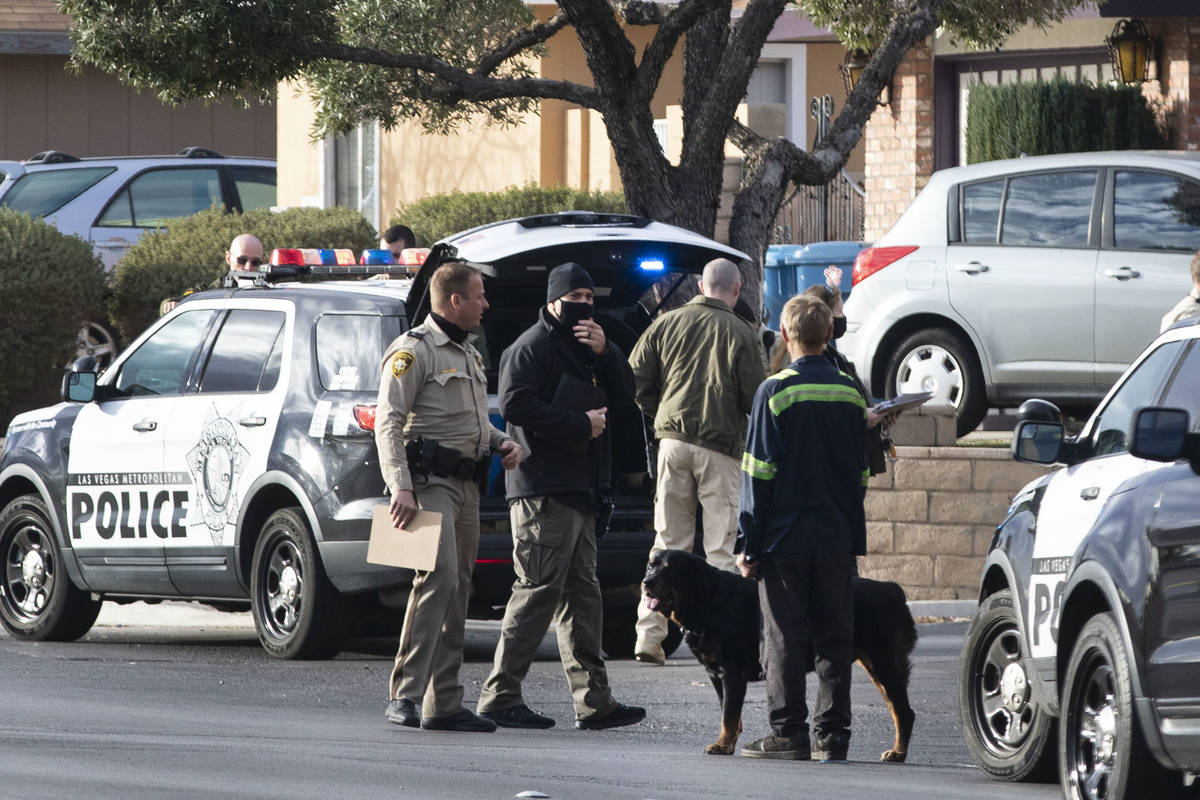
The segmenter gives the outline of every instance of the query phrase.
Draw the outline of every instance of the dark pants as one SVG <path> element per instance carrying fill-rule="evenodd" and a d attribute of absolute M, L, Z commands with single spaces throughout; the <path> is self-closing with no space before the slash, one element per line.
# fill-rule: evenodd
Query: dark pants
<path fill-rule="evenodd" d="M 792 736 L 808 731 L 808 712 L 805 695 L 807 670 L 815 655 L 815 669 L 819 682 L 812 726 L 818 738 L 840 733 L 848 736 L 851 720 L 850 698 L 854 604 L 851 584 L 856 560 L 853 556 L 807 556 L 770 553 L 761 559 L 759 591 L 763 622 L 763 652 L 770 726 L 777 735 Z"/>

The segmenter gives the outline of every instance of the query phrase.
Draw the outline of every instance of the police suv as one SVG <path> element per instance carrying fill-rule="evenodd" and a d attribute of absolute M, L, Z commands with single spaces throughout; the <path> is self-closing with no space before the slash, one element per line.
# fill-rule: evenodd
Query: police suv
<path fill-rule="evenodd" d="M 1067 465 L 1028 484 L 1016 496 L 994 536 L 983 573 L 979 607 L 963 643 L 959 683 L 960 712 L 967 745 L 976 763 L 991 777 L 1002 780 L 1049 778 L 1057 771 L 1067 798 L 1173 797 L 1186 792 L 1200 765 L 1200 319 L 1178 324 L 1158 337 L 1113 387 L 1078 435 L 1065 439 L 1061 413 L 1049 403 L 1035 399 L 1022 405 L 1012 445 L 1013 457 L 1022 462 Z"/>
<path fill-rule="evenodd" d="M 744 254 L 691 232 L 638 217 L 571 212 L 506 221 L 464 232 L 435 245 L 414 278 L 310 281 L 314 274 L 343 279 L 365 271 L 405 273 L 404 267 L 339 266 L 332 251 L 275 251 L 268 275 L 303 278 L 193 293 L 141 335 L 101 374 L 84 358 L 64 380 L 62 403 L 20 415 L 9 426 L 0 463 L 0 621 L 14 637 L 73 641 L 89 630 L 104 600 L 195 599 L 225 609 L 251 608 L 262 645 L 273 656 L 291 659 L 336 653 L 350 624 L 380 606 L 404 604 L 410 572 L 366 563 L 367 540 L 374 506 L 387 501 L 372 434 L 381 358 L 387 344 L 428 312 L 428 277 L 439 264 L 458 258 L 482 269 L 491 305 L 478 341 L 493 393 L 501 350 L 536 319 L 549 269 L 568 259 L 588 268 L 596 282 L 596 320 L 626 354 L 655 314 L 714 257 L 745 258 Z M 605 648 L 613 656 L 632 652 L 638 589 L 653 535 L 644 420 L 635 408 L 610 409 L 617 509 L 611 531 L 600 544 L 599 575 L 606 602 Z M 503 480 L 497 457 L 484 488 L 481 541 L 471 603 L 473 617 L 499 617 L 514 578 Z"/>

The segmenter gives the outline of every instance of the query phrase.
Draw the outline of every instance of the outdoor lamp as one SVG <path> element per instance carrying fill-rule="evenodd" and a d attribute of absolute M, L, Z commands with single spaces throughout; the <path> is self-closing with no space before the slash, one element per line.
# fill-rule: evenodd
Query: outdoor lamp
<path fill-rule="evenodd" d="M 870 59 L 870 54 L 861 49 L 847 50 L 843 62 L 838 68 L 842 75 L 845 89 L 847 96 L 851 93 L 857 84 Z"/>
<path fill-rule="evenodd" d="M 1148 66 L 1153 55 L 1154 41 L 1148 33 L 1142 21 L 1137 19 L 1118 20 L 1110 37 L 1105 40 L 1110 52 L 1110 57 L 1115 74 L 1123 83 L 1142 83 L 1148 79 Z"/>

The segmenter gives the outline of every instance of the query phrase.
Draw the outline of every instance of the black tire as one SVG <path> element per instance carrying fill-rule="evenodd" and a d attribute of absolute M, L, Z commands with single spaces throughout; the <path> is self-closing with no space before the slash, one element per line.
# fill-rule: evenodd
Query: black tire
<path fill-rule="evenodd" d="M 920 329 L 902 340 L 888 360 L 884 390 L 888 398 L 903 392 L 933 391 L 935 396 L 931 402 L 946 403 L 955 406 L 957 421 L 957 436 L 963 436 L 973 431 L 985 417 L 987 410 L 986 393 L 982 371 L 973 348 L 958 333 L 942 328 Z"/>
<path fill-rule="evenodd" d="M 1153 757 L 1146 746 L 1133 704 L 1131 659 L 1125 649 L 1119 628 L 1110 614 L 1104 613 L 1094 617 L 1085 624 L 1073 648 L 1064 677 L 1062 717 L 1058 739 L 1059 767 L 1063 796 L 1071 800 L 1122 800 L 1133 797 L 1166 798 L 1186 796 L 1181 775 L 1165 769 Z"/>
<path fill-rule="evenodd" d="M 325 575 L 310 531 L 301 509 L 292 507 L 277 510 L 264 523 L 254 549 L 251 577 L 251 607 L 261 644 L 269 655 L 283 659 L 331 658 L 340 648 L 339 630 L 341 597 Z"/>
<path fill-rule="evenodd" d="M 90 593 L 75 586 L 67 572 L 60 548 L 56 539 L 47 507 L 36 494 L 15 497 L 0 513 L 0 551 L 3 555 L 3 583 L 0 587 L 0 621 L 14 638 L 42 641 L 74 641 L 90 630 L 101 608 L 101 601 L 92 599 Z"/>
<path fill-rule="evenodd" d="M 602 647 L 608 658 L 614 660 L 625 660 L 633 657 L 636 637 L 637 605 L 606 605 L 603 612 Z M 678 649 L 683 637 L 682 632 L 674 622 L 668 620 L 668 632 L 662 644 L 665 655 L 669 657 Z"/>
<path fill-rule="evenodd" d="M 1055 763 L 1053 750 L 1055 721 L 1034 695 L 1036 684 L 1031 681 L 1027 647 L 1021 636 L 1010 590 L 1001 590 L 987 598 L 979 608 L 966 634 L 959 663 L 959 708 L 965 742 L 975 762 L 991 779 L 1009 781 L 1053 781 Z"/>
<path fill-rule="evenodd" d="M 120 350 L 120 340 L 116 332 L 108 324 L 92 321 L 88 321 L 83 323 L 77 337 L 77 345 L 75 359 L 85 356 L 90 356 L 96 359 L 97 371 L 103 371 L 109 367 Z"/>

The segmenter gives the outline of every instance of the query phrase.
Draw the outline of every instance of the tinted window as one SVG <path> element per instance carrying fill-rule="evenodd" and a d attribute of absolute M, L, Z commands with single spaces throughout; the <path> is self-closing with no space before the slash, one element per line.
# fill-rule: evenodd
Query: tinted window
<path fill-rule="evenodd" d="M 121 226 L 154 227 L 171 218 L 186 216 L 223 203 L 218 171 L 214 168 L 155 169 L 140 175 L 119 193 L 96 224 L 100 226 Z"/>
<path fill-rule="evenodd" d="M 87 168 L 40 171 L 22 176 L 6 194 L 0 204 L 35 217 L 49 215 L 114 171 L 112 167 Z"/>
<path fill-rule="evenodd" d="M 1139 408 L 1156 404 L 1160 390 L 1181 349 L 1183 342 L 1175 341 L 1161 345 L 1144 360 L 1110 399 L 1096 422 L 1092 435 L 1092 456 L 1126 452 L 1128 448 L 1128 434 L 1134 412 Z"/>
<path fill-rule="evenodd" d="M 274 169 L 266 167 L 237 166 L 229 168 L 240 200 L 241 209 L 245 211 L 268 208 L 276 204 L 276 173 Z"/>
<path fill-rule="evenodd" d="M 1200 249 L 1200 184 L 1161 173 L 1130 171 L 1118 171 L 1115 176 L 1114 199 L 1114 234 L 1116 247 L 1130 249 L 1165 249 L 1191 252 Z"/>
<path fill-rule="evenodd" d="M 200 392 L 241 392 L 270 391 L 278 377 L 278 366 L 270 376 L 268 366 L 273 352 L 281 346 L 282 332 L 285 316 L 284 312 L 238 309 L 230 312 L 217 337 L 200 385 Z"/>
<path fill-rule="evenodd" d="M 1003 179 L 967 185 L 962 187 L 963 228 L 962 233 L 963 241 L 967 243 L 994 244 L 997 236 L 1000 206 L 1003 192 Z"/>
<path fill-rule="evenodd" d="M 1200 430 L 1200 345 L 1193 345 L 1174 376 L 1161 405 L 1165 407 L 1187 409 L 1192 430 Z"/>
<path fill-rule="evenodd" d="M 378 316 L 350 314 L 326 314 L 319 318 L 316 325 L 316 346 L 320 380 L 323 387 L 331 391 L 377 391 L 381 374 L 381 363 L 384 347 L 382 318 Z"/>
<path fill-rule="evenodd" d="M 211 322 L 218 312 L 211 310 L 199 310 L 183 313 L 163 326 L 141 345 L 122 365 L 115 387 L 125 395 L 178 395 L 185 387 L 189 366 L 202 344 Z"/>
<path fill-rule="evenodd" d="M 1057 172 L 1010 178 L 1005 208 L 1001 242 L 1006 245 L 1026 245 L 1068 247 L 1081 247 L 1087 245 L 1096 176 L 1096 172 Z"/>

